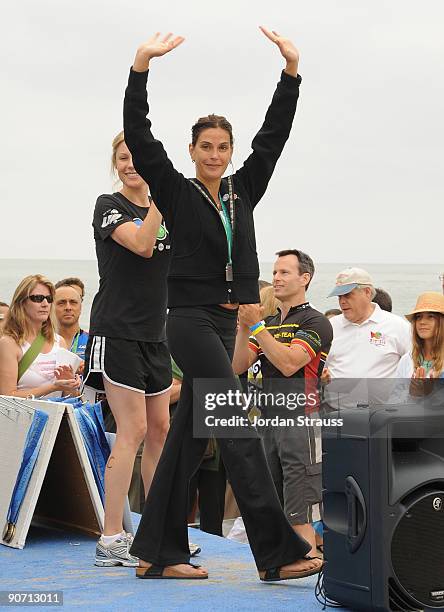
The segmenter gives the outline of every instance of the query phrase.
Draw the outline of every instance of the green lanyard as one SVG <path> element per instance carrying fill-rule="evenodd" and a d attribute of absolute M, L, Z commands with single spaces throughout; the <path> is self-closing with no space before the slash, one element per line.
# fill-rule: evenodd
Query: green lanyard
<path fill-rule="evenodd" d="M 79 343 L 79 339 L 81 332 L 81 330 L 79 330 L 73 339 L 70 351 L 77 354 L 78 345 Z"/>
<path fill-rule="evenodd" d="M 193 179 L 189 179 L 192 185 L 197 189 L 216 211 L 220 217 L 226 234 L 228 253 L 228 260 L 225 269 L 225 278 L 227 282 L 233 282 L 233 276 L 232 251 L 234 220 L 234 202 L 232 178 L 230 175 L 227 179 L 229 190 L 229 204 L 230 208 L 228 213 L 219 193 L 219 199 L 222 209 L 220 212 L 213 200 Z"/>
<path fill-rule="evenodd" d="M 230 219 L 224 203 L 219 192 L 219 201 L 221 205 L 221 209 L 219 213 L 221 217 L 224 227 L 227 239 L 228 251 L 228 263 L 232 265 L 232 242 L 233 238 L 232 233 L 232 228 Z"/>

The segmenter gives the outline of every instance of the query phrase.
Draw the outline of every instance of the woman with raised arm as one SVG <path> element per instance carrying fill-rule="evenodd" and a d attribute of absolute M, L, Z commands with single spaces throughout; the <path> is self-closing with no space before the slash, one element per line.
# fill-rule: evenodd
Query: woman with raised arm
<path fill-rule="evenodd" d="M 100 280 L 99 289 L 92 304 L 89 336 L 85 357 L 84 384 L 100 392 L 104 391 L 116 423 L 116 440 L 105 469 L 105 513 L 103 533 L 96 546 L 95 564 L 99 566 L 137 566 L 138 560 L 128 553 L 133 536 L 125 532 L 122 525 L 125 500 L 127 496 L 136 455 L 140 445 L 144 441 L 141 469 L 145 492 L 149 490 L 156 465 L 161 453 L 169 425 L 169 391 L 172 383 L 170 357 L 166 343 L 165 328 L 167 287 L 166 280 L 170 251 L 169 236 L 160 214 L 151 198 L 147 184 L 135 170 L 130 152 L 125 142 L 124 133 L 120 132 L 114 139 L 112 145 L 112 167 L 123 185 L 118 192 L 98 196 L 94 212 L 93 225 Z"/>
<path fill-rule="evenodd" d="M 276 44 L 286 63 L 263 125 L 251 144 L 253 151 L 244 164 L 233 176 L 222 178 L 233 154 L 233 138 L 231 124 L 223 116 L 209 115 L 198 120 L 192 128 L 192 140 L 189 151 L 196 168 L 196 179 L 188 179 L 175 170 L 162 145 L 152 134 L 145 93 L 150 61 L 175 49 L 185 39 L 169 34 L 162 39 L 158 33 L 137 50 L 125 96 L 124 121 L 126 140 L 138 172 L 149 184 L 156 202 L 172 234 L 172 257 L 168 280 L 169 312 L 167 326 L 169 346 L 174 358 L 184 375 L 180 400 L 153 482 L 131 552 L 140 559 L 136 574 L 139 578 L 183 578 L 204 579 L 209 576 L 205 569 L 191 565 L 186 524 L 189 480 L 199 465 L 207 445 L 207 439 L 193 437 L 193 380 L 198 379 L 228 380 L 231 388 L 239 388 L 231 366 L 239 303 L 257 303 L 259 271 L 253 221 L 253 209 L 262 197 L 290 132 L 298 97 L 300 78 L 297 74 L 299 55 L 292 42 L 276 33 L 260 28 L 267 38 Z M 245 523 L 251 547 L 261 579 L 270 581 L 304 577 L 318 572 L 323 564 L 320 560 L 305 557 L 311 546 L 296 535 L 284 516 L 267 466 L 260 439 L 256 437 L 235 439 L 218 438 L 220 452 Z"/>

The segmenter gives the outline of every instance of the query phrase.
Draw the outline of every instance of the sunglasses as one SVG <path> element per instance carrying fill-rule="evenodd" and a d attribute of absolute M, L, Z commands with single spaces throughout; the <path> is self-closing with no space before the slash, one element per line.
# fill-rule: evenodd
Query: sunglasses
<path fill-rule="evenodd" d="M 49 304 L 53 303 L 53 299 L 54 299 L 51 295 L 33 294 L 28 296 L 29 300 L 30 300 L 34 303 L 42 303 L 46 298 L 47 303 Z"/>

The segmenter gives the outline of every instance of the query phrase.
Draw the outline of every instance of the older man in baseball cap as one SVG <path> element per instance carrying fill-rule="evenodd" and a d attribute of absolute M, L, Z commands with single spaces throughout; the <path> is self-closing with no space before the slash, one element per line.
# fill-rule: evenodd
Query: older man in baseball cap
<path fill-rule="evenodd" d="M 323 376 L 323 381 L 359 379 L 365 384 L 352 383 L 347 386 L 354 390 L 341 399 L 341 405 L 351 407 L 369 400 L 368 387 L 366 383 L 369 379 L 385 379 L 394 378 L 399 360 L 411 347 L 410 327 L 406 320 L 390 312 L 385 311 L 372 301 L 375 291 L 373 280 L 367 271 L 356 267 L 350 267 L 340 272 L 336 278 L 336 283 L 329 296 L 337 296 L 342 314 L 331 319 L 333 330 L 333 342 L 327 360 Z M 335 404 L 333 390 L 336 385 L 332 385 L 326 393 L 330 405 Z M 381 389 L 382 385 L 375 385 Z M 380 396 L 381 401 L 385 398 Z M 348 387 L 343 385 L 342 389 Z"/>

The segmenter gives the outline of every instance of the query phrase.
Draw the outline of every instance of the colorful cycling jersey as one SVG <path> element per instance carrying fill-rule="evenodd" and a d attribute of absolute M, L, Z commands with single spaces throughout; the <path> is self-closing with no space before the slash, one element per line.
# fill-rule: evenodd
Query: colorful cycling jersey
<path fill-rule="evenodd" d="M 75 335 L 71 344 L 70 351 L 76 354 L 84 361 L 85 359 L 85 351 L 89 336 L 88 332 L 80 329 Z"/>
<path fill-rule="evenodd" d="M 301 378 L 310 379 L 312 383 L 310 387 L 317 386 L 318 380 L 322 372 L 333 337 L 332 327 L 329 321 L 323 314 L 316 310 L 307 302 L 291 308 L 283 321 L 281 321 L 281 313 L 265 318 L 266 330 L 279 342 L 287 346 L 299 345 L 307 352 L 311 359 L 306 365 L 289 377 L 285 377 L 269 360 L 263 352 L 256 337 L 251 336 L 249 340 L 249 348 L 260 358 L 263 387 L 267 386 L 267 380 L 283 378 Z"/>

